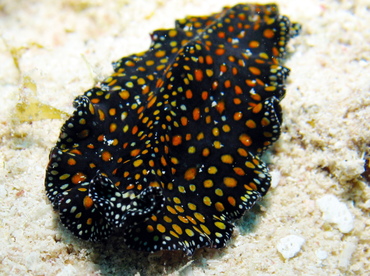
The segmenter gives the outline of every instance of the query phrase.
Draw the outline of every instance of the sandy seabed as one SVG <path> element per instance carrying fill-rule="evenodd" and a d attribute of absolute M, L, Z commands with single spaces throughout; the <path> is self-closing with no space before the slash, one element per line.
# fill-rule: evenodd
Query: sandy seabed
<path fill-rule="evenodd" d="M 232 239 L 227 247 L 219 250 L 209 249 L 198 250 L 193 257 L 185 257 L 177 252 L 142 253 L 127 249 L 120 239 L 95 244 L 79 240 L 62 228 L 44 192 L 44 177 L 50 149 L 55 143 L 64 119 L 43 119 L 43 114 L 23 123 L 16 114 L 16 106 L 22 101 L 27 104 L 38 103 L 41 111 L 43 105 L 57 108 L 68 114 L 73 113 L 72 100 L 112 73 L 111 62 L 129 54 L 146 50 L 150 43 L 149 33 L 156 29 L 174 27 L 174 20 L 189 15 L 206 15 L 220 10 L 223 6 L 238 4 L 233 0 L 218 1 L 212 0 L 135 1 L 73 0 L 50 1 L 1 0 L 0 5 L 0 97 L 1 103 L 0 126 L 0 275 L 261 275 L 368 275 L 370 271 L 370 184 L 363 178 L 366 154 L 370 152 L 370 2 L 363 0 L 344 1 L 324 0 L 299 1 L 289 0 L 276 1 L 282 13 L 303 26 L 300 36 L 290 41 L 288 48 L 291 54 L 284 65 L 291 69 L 285 100 L 281 102 L 284 114 L 283 133 L 271 152 L 269 163 L 275 182 L 267 196 L 238 222 Z"/>

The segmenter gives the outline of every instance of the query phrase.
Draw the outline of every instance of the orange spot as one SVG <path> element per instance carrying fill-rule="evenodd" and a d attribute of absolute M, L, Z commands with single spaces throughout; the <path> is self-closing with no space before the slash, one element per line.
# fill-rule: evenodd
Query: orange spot
<path fill-rule="evenodd" d="M 77 172 L 71 179 L 72 183 L 75 184 L 79 184 L 84 181 L 86 180 L 87 176 L 84 174 L 80 172 Z"/>
<path fill-rule="evenodd" d="M 221 64 L 223 65 L 220 65 L 220 71 L 224 73 L 227 72 L 227 66 L 225 64 Z"/>
<path fill-rule="evenodd" d="M 173 137 L 172 138 L 172 144 L 175 146 L 177 146 L 181 144 L 182 142 L 182 137 L 181 135 L 177 135 Z"/>
<path fill-rule="evenodd" d="M 231 86 L 231 81 L 230 80 L 226 80 L 224 83 L 225 88 L 230 88 Z"/>
<path fill-rule="evenodd" d="M 111 160 L 112 156 L 112 154 L 108 151 L 103 151 L 101 155 L 102 160 L 107 162 Z"/>
<path fill-rule="evenodd" d="M 257 104 L 254 108 L 253 106 L 252 112 L 255 113 L 259 113 L 262 109 L 263 105 L 262 107 L 262 103 Z"/>
<path fill-rule="evenodd" d="M 185 211 L 181 206 L 177 205 L 175 205 L 175 208 L 178 212 L 183 213 Z"/>
<path fill-rule="evenodd" d="M 181 222 L 186 223 L 186 224 L 190 222 L 189 221 L 186 217 L 179 215 L 178 218 Z"/>
<path fill-rule="evenodd" d="M 100 102 L 100 99 L 96 98 L 92 98 L 94 99 L 91 99 L 91 103 L 96 104 Z"/>
<path fill-rule="evenodd" d="M 116 84 L 117 83 L 117 79 L 113 79 L 112 81 L 108 83 L 108 86 L 112 86 Z"/>
<path fill-rule="evenodd" d="M 86 209 L 90 209 L 92 207 L 94 202 L 93 201 L 91 198 L 92 197 L 86 196 L 85 196 L 83 200 L 83 205 L 85 208 Z"/>
<path fill-rule="evenodd" d="M 240 118 L 241 120 L 243 116 L 242 112 L 237 112 L 235 113 L 234 114 L 233 119 L 236 121 L 240 120 Z"/>
<path fill-rule="evenodd" d="M 246 134 L 241 134 L 239 137 L 240 143 L 241 141 L 243 145 L 248 146 L 252 145 L 252 140 L 250 136 Z"/>
<path fill-rule="evenodd" d="M 91 114 L 95 114 L 95 110 L 94 107 L 90 102 L 89 106 L 89 110 Z"/>
<path fill-rule="evenodd" d="M 119 95 L 122 99 L 126 100 L 130 97 L 130 93 L 126 90 L 122 90 L 124 91 L 119 92 Z"/>
<path fill-rule="evenodd" d="M 206 57 L 206 63 L 209 65 L 213 64 L 214 61 L 213 60 L 212 56 L 208 55 Z"/>
<path fill-rule="evenodd" d="M 268 118 L 264 117 L 263 119 L 262 117 L 261 124 L 263 126 L 268 126 L 270 124 L 270 120 Z"/>
<path fill-rule="evenodd" d="M 136 124 L 132 129 L 132 134 L 135 135 L 138 131 L 138 127 Z"/>
<path fill-rule="evenodd" d="M 199 108 L 195 108 L 193 111 L 193 118 L 195 121 L 199 119 L 200 117 L 200 109 Z"/>
<path fill-rule="evenodd" d="M 218 111 L 221 115 L 225 109 L 225 105 L 224 101 L 221 100 L 221 101 L 217 103 L 216 108 L 217 112 Z"/>
<path fill-rule="evenodd" d="M 190 216 L 186 216 L 186 217 L 192 224 L 196 225 L 197 223 L 195 219 Z"/>
<path fill-rule="evenodd" d="M 208 92 L 207 91 L 203 91 L 201 95 L 202 99 L 205 100 L 208 98 Z"/>
<path fill-rule="evenodd" d="M 256 81 L 247 79 L 246 82 L 246 84 L 250 87 L 255 87 L 256 85 Z"/>
<path fill-rule="evenodd" d="M 211 234 L 210 230 L 205 226 L 206 225 L 200 224 L 200 226 L 204 232 L 205 234 L 210 235 Z"/>
<path fill-rule="evenodd" d="M 240 20 L 242 21 L 246 20 L 246 17 L 244 13 L 241 13 L 237 15 Z"/>
<path fill-rule="evenodd" d="M 256 128 L 256 124 L 253 120 L 249 119 L 251 120 L 246 121 L 246 126 L 250 128 Z"/>
<path fill-rule="evenodd" d="M 260 75 L 261 74 L 261 70 L 260 69 L 256 67 L 251 66 L 248 68 L 251 73 L 255 75 Z"/>
<path fill-rule="evenodd" d="M 271 29 L 266 29 L 265 31 L 264 29 L 263 36 L 269 39 L 273 38 L 275 34 L 275 32 Z"/>
<path fill-rule="evenodd" d="M 195 69 L 194 73 L 195 77 L 196 80 L 198 81 L 202 81 L 203 79 L 203 71 L 200 69 Z"/>
<path fill-rule="evenodd" d="M 195 179 L 197 173 L 197 169 L 193 167 L 191 168 L 190 168 L 186 171 L 184 175 L 184 179 L 189 181 Z"/>
<path fill-rule="evenodd" d="M 147 105 L 148 108 L 152 107 L 156 102 L 157 98 L 156 96 L 151 99 L 150 100 Z"/>
<path fill-rule="evenodd" d="M 156 51 L 154 55 L 156 56 L 154 57 L 160 58 L 166 55 L 166 52 L 163 50 L 158 50 L 160 51 Z"/>
<path fill-rule="evenodd" d="M 115 116 L 116 114 L 116 109 L 114 108 L 110 108 L 108 112 L 110 116 Z"/>
<path fill-rule="evenodd" d="M 133 162 L 134 167 L 140 167 L 138 166 L 142 165 L 143 161 L 142 159 L 138 159 Z"/>
<path fill-rule="evenodd" d="M 260 43 L 257 41 L 252 41 L 249 43 L 249 47 L 251 48 L 255 48 L 259 47 Z"/>
<path fill-rule="evenodd" d="M 115 131 L 117 128 L 117 124 L 115 123 L 111 123 L 109 127 L 109 129 L 111 133 Z"/>
<path fill-rule="evenodd" d="M 68 165 L 72 166 L 76 164 L 76 160 L 72 158 L 69 158 L 67 162 L 68 164 Z"/>
<path fill-rule="evenodd" d="M 129 60 L 125 62 L 125 66 L 126 65 L 130 67 L 135 66 L 135 63 L 133 61 Z"/>
<path fill-rule="evenodd" d="M 150 87 L 146 85 L 142 87 L 142 94 L 146 94 L 150 91 Z"/>
<path fill-rule="evenodd" d="M 256 81 L 258 85 L 262 86 L 266 85 L 265 84 L 262 80 L 257 78 Z"/>
<path fill-rule="evenodd" d="M 105 119 L 105 114 L 103 110 L 99 109 L 98 108 L 99 119 L 102 121 L 106 120 Z"/>
<path fill-rule="evenodd" d="M 226 37 L 226 33 L 221 31 L 217 33 L 218 37 L 222 39 L 224 39 Z"/>
<path fill-rule="evenodd" d="M 166 232 L 166 228 L 161 224 L 157 224 L 157 230 L 162 233 Z"/>
<path fill-rule="evenodd" d="M 183 232 L 181 228 L 181 227 L 176 224 L 172 224 L 172 228 L 176 231 L 177 234 L 181 235 Z"/>
<path fill-rule="evenodd" d="M 215 205 L 216 210 L 220 212 L 224 211 L 225 210 L 224 205 L 220 202 L 216 202 Z"/>
<path fill-rule="evenodd" d="M 247 151 L 246 150 L 242 148 L 238 148 L 238 150 L 237 150 L 240 156 L 245 157 L 249 156 L 248 155 Z"/>
<path fill-rule="evenodd" d="M 148 186 L 155 187 L 160 187 L 160 184 L 158 182 L 154 181 L 149 183 L 151 184 Z"/>
<path fill-rule="evenodd" d="M 242 101 L 238 98 L 234 98 L 233 100 L 234 104 L 238 105 L 242 103 Z"/>
<path fill-rule="evenodd" d="M 238 94 L 242 94 L 243 92 L 243 91 L 240 86 L 236 85 L 235 84 L 234 89 L 235 93 Z"/>
<path fill-rule="evenodd" d="M 254 184 L 256 183 L 250 182 L 249 185 L 253 190 L 257 190 L 257 186 Z"/>
<path fill-rule="evenodd" d="M 274 86 L 268 86 L 263 89 L 268 92 L 272 92 L 276 90 L 276 87 Z"/>
<path fill-rule="evenodd" d="M 181 123 L 184 127 L 185 126 L 188 124 L 188 118 L 186 117 L 181 117 Z"/>
<path fill-rule="evenodd" d="M 214 184 L 212 180 L 208 179 L 204 181 L 203 184 L 205 188 L 209 188 L 213 187 Z"/>
<path fill-rule="evenodd" d="M 241 176 L 244 176 L 245 174 L 244 170 L 243 169 L 239 167 L 236 167 L 233 169 L 235 173 Z"/>
<path fill-rule="evenodd" d="M 205 148 L 204 150 L 203 148 L 202 155 L 205 157 L 209 156 L 210 152 L 211 151 L 207 148 Z"/>
<path fill-rule="evenodd" d="M 226 51 L 224 48 L 218 48 L 217 50 L 216 48 L 215 54 L 219 56 L 224 55 Z"/>
<path fill-rule="evenodd" d="M 227 187 L 231 188 L 236 187 L 237 183 L 237 180 L 231 177 L 224 177 L 223 182 Z"/>
<path fill-rule="evenodd" d="M 232 156 L 228 154 L 223 155 L 221 157 L 221 161 L 224 163 L 228 164 L 232 164 L 233 162 L 234 161 Z"/>
<path fill-rule="evenodd" d="M 177 214 L 177 212 L 173 207 L 169 206 L 166 207 L 169 212 L 173 214 Z"/>
<path fill-rule="evenodd" d="M 236 206 L 236 201 L 234 197 L 230 196 L 229 195 L 228 200 L 229 204 L 233 206 Z"/>
<path fill-rule="evenodd" d="M 152 231 L 153 233 L 154 229 L 152 225 L 148 225 L 147 228 L 147 232 L 151 233 Z"/>
<path fill-rule="evenodd" d="M 98 136 L 97 140 L 100 142 L 104 141 L 105 137 L 102 133 L 101 135 Z"/>
<path fill-rule="evenodd" d="M 272 51 L 273 56 L 279 56 L 279 52 L 280 53 L 278 49 L 275 47 L 274 48 L 273 46 Z"/>
<path fill-rule="evenodd" d="M 163 218 L 167 223 L 171 223 L 172 221 L 173 220 L 169 217 L 168 216 L 164 216 Z"/>
<path fill-rule="evenodd" d="M 261 96 L 258 94 L 251 94 L 251 98 L 255 100 L 256 101 L 261 101 Z"/>
<path fill-rule="evenodd" d="M 79 155 L 82 155 L 81 151 L 77 149 L 72 149 L 72 150 L 68 152 Z"/>
<path fill-rule="evenodd" d="M 191 90 L 189 88 L 187 91 L 186 89 L 185 95 L 187 99 L 191 99 L 193 96 L 193 94 Z"/>
<path fill-rule="evenodd" d="M 167 166 L 167 162 L 165 158 L 163 157 L 165 156 L 161 156 L 161 163 L 163 166 Z"/>
<path fill-rule="evenodd" d="M 219 82 L 218 81 L 214 81 L 212 84 L 212 89 L 215 90 L 218 88 Z"/>
<path fill-rule="evenodd" d="M 142 113 L 145 108 L 146 107 L 142 106 L 137 110 L 137 114 L 140 114 L 139 119 L 140 119 L 145 115 Z"/>
<path fill-rule="evenodd" d="M 125 188 L 128 190 L 134 189 L 135 187 L 135 185 L 131 184 L 130 184 Z"/>
<path fill-rule="evenodd" d="M 211 206 L 212 202 L 211 198 L 207 196 L 203 197 L 203 203 L 208 206 Z"/>
<path fill-rule="evenodd" d="M 158 88 L 162 87 L 164 83 L 163 79 L 158 79 L 156 83 L 156 88 Z"/>
<path fill-rule="evenodd" d="M 134 157 L 138 155 L 141 151 L 140 149 L 135 149 L 131 151 L 130 154 L 133 158 Z"/>

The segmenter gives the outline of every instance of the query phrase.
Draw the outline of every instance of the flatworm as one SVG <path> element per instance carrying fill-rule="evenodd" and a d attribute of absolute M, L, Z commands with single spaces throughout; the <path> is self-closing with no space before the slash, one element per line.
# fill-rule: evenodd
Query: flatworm
<path fill-rule="evenodd" d="M 263 5 L 241 4 L 209 16 L 189 17 L 177 21 L 174 29 L 155 31 L 151 36 L 153 40 L 148 51 L 122 58 L 113 64 L 115 73 L 102 83 L 79 96 L 74 101 L 75 111 L 62 127 L 60 137 L 51 152 L 45 180 L 47 195 L 54 207 L 59 212 L 62 223 L 79 238 L 94 241 L 105 239 L 114 234 L 121 233 L 130 248 L 152 252 L 160 250 L 181 250 L 190 255 L 198 248 L 205 247 L 219 248 L 225 246 L 233 231 L 231 220 L 238 218 L 269 190 L 270 178 L 267 167 L 260 158 L 263 152 L 279 137 L 282 118 L 279 102 L 285 95 L 284 82 L 290 70 L 278 63 L 284 56 L 288 39 L 298 33 L 299 25 L 290 23 L 287 17 L 279 15 L 277 5 Z"/>

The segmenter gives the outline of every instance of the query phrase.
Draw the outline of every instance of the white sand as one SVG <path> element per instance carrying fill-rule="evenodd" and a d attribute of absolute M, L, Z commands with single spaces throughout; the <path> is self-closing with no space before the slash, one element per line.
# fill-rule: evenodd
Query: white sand
<path fill-rule="evenodd" d="M 114 1 L 71 0 L 51 1 L 1 0 L 0 5 L 0 84 L 1 88 L 0 143 L 0 275 L 153 275 L 158 274 L 187 275 L 367 275 L 370 270 L 370 189 L 360 176 L 364 169 L 363 156 L 370 144 L 370 2 L 364 0 L 350 1 L 318 0 L 304 1 L 286 0 L 278 1 L 281 13 L 303 24 L 302 34 L 291 42 L 289 48 L 293 53 L 285 65 L 291 69 L 286 96 L 282 103 L 284 114 L 283 133 L 270 158 L 275 186 L 259 204 L 239 222 L 234 237 L 227 248 L 220 250 L 201 249 L 191 258 L 182 258 L 181 254 L 167 253 L 146 254 L 130 250 L 118 239 L 106 245 L 80 241 L 62 228 L 44 193 L 44 175 L 50 148 L 54 145 L 64 120 L 38 120 L 22 123 L 13 115 L 16 103 L 23 97 L 32 102 L 32 87 L 41 102 L 72 114 L 72 100 L 112 72 L 110 62 L 129 54 L 147 49 L 150 41 L 148 33 L 156 29 L 174 27 L 174 19 L 219 11 L 222 6 L 235 4 L 239 1 L 192 0 Z"/>

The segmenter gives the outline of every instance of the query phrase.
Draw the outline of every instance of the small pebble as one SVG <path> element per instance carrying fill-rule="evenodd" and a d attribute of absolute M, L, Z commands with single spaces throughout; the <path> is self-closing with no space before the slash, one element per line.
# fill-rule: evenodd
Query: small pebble
<path fill-rule="evenodd" d="M 328 253 L 324 250 L 320 249 L 315 252 L 318 259 L 323 260 L 327 258 L 328 257 Z"/>
<path fill-rule="evenodd" d="M 354 227 L 354 219 L 347 206 L 347 205 L 341 202 L 333 195 L 326 195 L 316 201 L 319 208 L 323 214 L 323 218 L 326 222 L 335 224 L 338 228 L 340 232 L 344 233 L 348 233 L 352 231 Z"/>
<path fill-rule="evenodd" d="M 281 239 L 277 245 L 277 249 L 284 259 L 289 259 L 297 255 L 299 251 L 300 251 L 302 246 L 305 242 L 305 239 L 299 236 L 295 235 L 289 235 Z"/>

